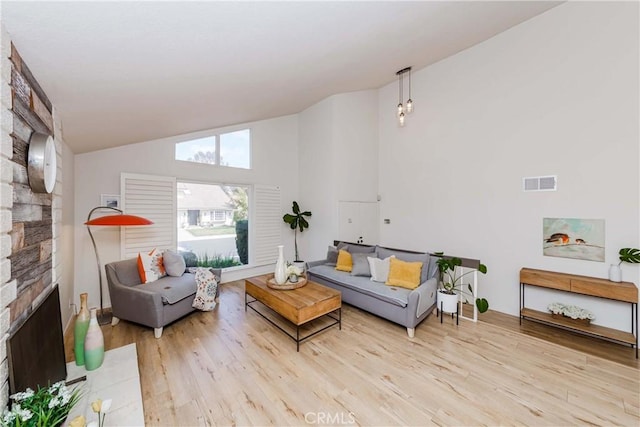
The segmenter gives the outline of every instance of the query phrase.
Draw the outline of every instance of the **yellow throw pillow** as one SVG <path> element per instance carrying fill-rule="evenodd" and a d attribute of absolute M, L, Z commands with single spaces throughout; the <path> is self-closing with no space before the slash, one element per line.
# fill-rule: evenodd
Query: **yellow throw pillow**
<path fill-rule="evenodd" d="M 389 275 L 385 284 L 391 286 L 396 286 L 411 289 L 417 288 L 420 284 L 421 271 L 423 263 L 421 262 L 407 262 L 394 258 L 390 258 L 390 264 Z"/>
<path fill-rule="evenodd" d="M 350 253 L 344 250 L 339 250 L 338 257 L 335 269 L 339 271 L 352 272 L 353 262 L 352 257 Z"/>

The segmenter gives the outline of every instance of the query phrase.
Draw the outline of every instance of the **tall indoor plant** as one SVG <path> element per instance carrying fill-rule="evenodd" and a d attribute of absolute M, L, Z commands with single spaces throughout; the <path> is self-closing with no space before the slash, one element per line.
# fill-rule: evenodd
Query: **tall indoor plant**
<path fill-rule="evenodd" d="M 476 269 L 472 269 L 462 274 L 458 275 L 456 272 L 457 267 L 461 266 L 462 260 L 456 257 L 445 257 L 443 253 L 435 253 L 440 257 L 437 262 L 440 274 L 440 288 L 438 292 L 445 295 L 452 295 L 456 296 L 455 300 L 457 305 L 457 294 L 461 294 L 473 296 L 473 290 L 470 283 L 466 285 L 462 283 L 462 278 L 467 275 L 473 273 Z M 484 298 L 476 298 L 475 303 L 480 313 L 486 312 L 489 307 L 488 301 Z M 480 263 L 477 269 L 481 274 L 486 274 L 487 270 L 486 265 Z"/>
<path fill-rule="evenodd" d="M 299 258 L 298 248 L 297 243 L 297 234 L 298 230 L 302 232 L 309 227 L 309 224 L 305 217 L 311 217 L 312 213 L 309 211 L 301 211 L 297 202 L 293 200 L 292 207 L 293 214 L 285 214 L 283 217 L 283 221 L 289 225 L 294 231 L 295 260 L 295 262 L 303 262 Z"/>

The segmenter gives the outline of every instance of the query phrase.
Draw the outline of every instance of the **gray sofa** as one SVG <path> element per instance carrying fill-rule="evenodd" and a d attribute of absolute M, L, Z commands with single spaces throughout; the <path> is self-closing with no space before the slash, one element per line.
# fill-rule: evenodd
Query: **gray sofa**
<path fill-rule="evenodd" d="M 409 337 L 414 337 L 415 327 L 431 313 L 436 305 L 436 298 L 438 270 L 436 262 L 437 258 L 424 253 L 342 242 L 334 242 L 338 248 L 345 247 L 351 253 L 371 252 L 369 256 L 383 259 L 393 255 L 400 260 L 412 262 L 419 261 L 423 262 L 421 278 L 421 284 L 414 290 L 386 285 L 382 283 L 370 281 L 370 277 L 362 276 L 355 276 L 350 273 L 335 270 L 335 264 L 327 259 L 311 262 L 307 265 L 309 279 L 324 285 L 341 291 L 344 302 L 406 327 Z"/>
<path fill-rule="evenodd" d="M 113 313 L 112 327 L 116 325 L 120 319 L 154 328 L 154 334 L 156 338 L 161 338 L 164 326 L 196 310 L 192 307 L 196 292 L 195 274 L 185 273 L 178 277 L 166 276 L 148 284 L 141 284 L 136 258 L 106 264 L 105 268 Z M 221 277 L 221 269 L 211 269 L 217 278 Z M 220 286 L 215 297 L 218 298 Z"/>

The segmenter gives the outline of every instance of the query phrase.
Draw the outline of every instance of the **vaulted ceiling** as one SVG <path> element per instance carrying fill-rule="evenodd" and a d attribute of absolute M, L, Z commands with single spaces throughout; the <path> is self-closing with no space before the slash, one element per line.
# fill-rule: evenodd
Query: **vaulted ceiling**
<path fill-rule="evenodd" d="M 54 105 L 61 122 L 64 139 L 76 154 L 201 130 L 296 113 L 333 94 L 381 87 L 395 80 L 397 70 L 411 65 L 417 70 L 476 44 L 556 6 L 561 2 L 524 1 L 322 2 L 44 2 L 2 1 L 1 18 L 13 42 Z"/>

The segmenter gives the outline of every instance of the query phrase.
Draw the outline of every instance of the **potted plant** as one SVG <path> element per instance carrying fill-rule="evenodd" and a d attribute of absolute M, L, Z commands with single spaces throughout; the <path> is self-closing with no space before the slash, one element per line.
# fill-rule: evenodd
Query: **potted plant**
<path fill-rule="evenodd" d="M 294 263 L 304 265 L 304 261 L 300 260 L 298 251 L 297 240 L 297 234 L 298 230 L 302 232 L 309 227 L 309 224 L 305 217 L 309 217 L 313 214 L 309 211 L 301 211 L 297 202 L 293 200 L 292 207 L 293 214 L 285 214 L 283 217 L 283 221 L 288 224 L 290 228 L 294 230 L 294 238 L 295 258 Z"/>
<path fill-rule="evenodd" d="M 442 304 L 442 310 L 448 313 L 452 313 L 457 311 L 458 295 L 461 294 L 473 297 L 473 290 L 470 284 L 466 285 L 462 283 L 462 278 L 467 275 L 472 273 L 477 270 L 473 269 L 459 275 L 456 272 L 457 267 L 461 266 L 462 262 L 460 258 L 454 257 L 445 257 L 443 253 L 435 253 L 440 257 L 437 262 L 438 267 L 440 274 L 440 287 L 437 294 L 437 306 L 439 310 Z M 488 301 L 484 298 L 476 298 L 475 303 L 480 313 L 486 312 L 489 307 Z M 479 264 L 477 271 L 486 274 L 488 268 L 483 264 Z"/>
<path fill-rule="evenodd" d="M 623 262 L 632 263 L 640 263 L 640 250 L 635 248 L 622 248 L 619 252 L 619 258 L 620 262 L 616 265 L 611 263 L 609 271 L 609 280 L 615 282 L 622 282 L 621 273 L 621 269 L 620 267 Z"/>
<path fill-rule="evenodd" d="M 77 387 L 72 390 L 68 389 L 63 380 L 43 388 L 38 387 L 37 392 L 29 388 L 24 392 L 19 392 L 9 396 L 12 401 L 11 410 L 6 409 L 0 418 L 0 425 L 5 426 L 61 426 L 75 405 L 78 403 L 82 396 L 82 391 L 80 387 Z"/>

